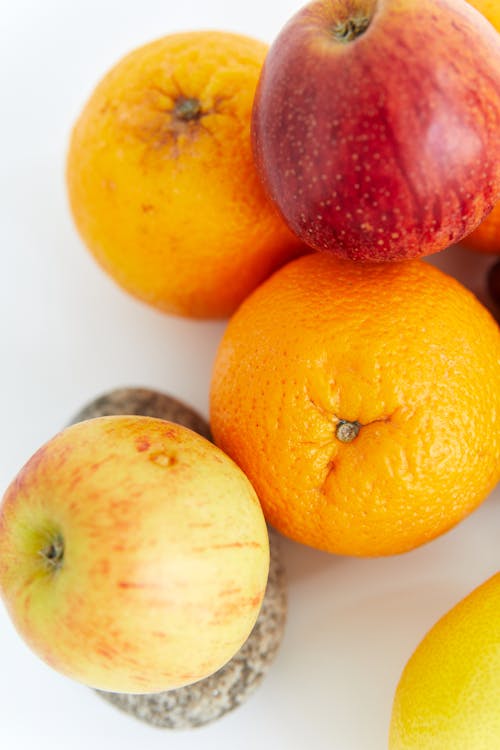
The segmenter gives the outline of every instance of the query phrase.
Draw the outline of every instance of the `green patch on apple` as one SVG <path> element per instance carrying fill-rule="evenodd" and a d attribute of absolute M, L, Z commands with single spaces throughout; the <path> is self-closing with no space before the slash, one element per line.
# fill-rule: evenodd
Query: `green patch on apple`
<path fill-rule="evenodd" d="M 255 624 L 265 592 L 269 566 L 269 538 L 260 504 L 250 483 L 237 466 L 213 444 L 185 427 L 161 419 L 131 415 L 94 418 L 68 427 L 52 439 L 28 461 L 6 491 L 0 510 L 0 592 L 17 630 L 32 649 L 54 669 L 89 686 L 115 692 L 152 693 L 177 688 L 209 676 L 225 664 L 243 645 Z M 176 459 L 159 461 L 159 455 Z"/>

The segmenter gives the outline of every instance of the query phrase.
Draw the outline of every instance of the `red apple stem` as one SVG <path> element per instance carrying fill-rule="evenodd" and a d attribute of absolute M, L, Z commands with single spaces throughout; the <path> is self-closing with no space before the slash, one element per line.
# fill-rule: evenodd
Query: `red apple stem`
<path fill-rule="evenodd" d="M 348 43 L 353 41 L 364 33 L 368 28 L 371 21 L 371 17 L 365 16 L 358 16 L 360 17 L 349 18 L 336 24 L 333 29 L 333 34 L 336 40 L 342 43 Z"/>

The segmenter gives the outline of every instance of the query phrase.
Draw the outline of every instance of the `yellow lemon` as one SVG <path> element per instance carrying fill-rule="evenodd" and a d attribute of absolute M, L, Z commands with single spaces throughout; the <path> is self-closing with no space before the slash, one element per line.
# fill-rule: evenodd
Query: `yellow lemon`
<path fill-rule="evenodd" d="M 421 642 L 405 667 L 395 694 L 390 732 L 389 750 L 500 750 L 500 573 L 497 573 L 448 612 L 429 632 Z"/>

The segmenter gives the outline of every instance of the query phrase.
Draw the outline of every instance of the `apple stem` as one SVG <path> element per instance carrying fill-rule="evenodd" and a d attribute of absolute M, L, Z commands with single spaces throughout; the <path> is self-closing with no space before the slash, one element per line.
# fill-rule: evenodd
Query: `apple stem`
<path fill-rule="evenodd" d="M 53 536 L 49 542 L 40 552 L 40 553 L 47 568 L 52 571 L 57 570 L 62 566 L 64 555 L 64 541 L 60 533 L 58 533 Z"/>
<path fill-rule="evenodd" d="M 352 442 L 356 438 L 359 433 L 361 426 L 359 422 L 355 421 L 351 422 L 346 420 L 339 420 L 335 432 L 337 439 L 344 443 Z"/>
<path fill-rule="evenodd" d="M 372 18 L 365 16 L 361 16 L 353 18 L 349 18 L 336 24 L 333 30 L 333 34 L 336 40 L 344 43 L 348 43 L 354 40 L 360 36 L 366 31 L 370 24 Z"/>

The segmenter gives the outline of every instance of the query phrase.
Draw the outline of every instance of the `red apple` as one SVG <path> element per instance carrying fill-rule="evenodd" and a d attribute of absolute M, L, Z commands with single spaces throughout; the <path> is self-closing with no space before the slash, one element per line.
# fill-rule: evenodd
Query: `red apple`
<path fill-rule="evenodd" d="M 460 240 L 479 224 L 500 197 L 500 37 L 482 15 L 462 0 L 319 0 L 306 6 L 288 22 L 270 49 L 263 68 L 254 103 L 252 129 L 256 162 L 264 185 L 291 229 L 312 248 L 329 250 L 352 259 L 384 261 L 432 254 Z"/>
<path fill-rule="evenodd" d="M 149 417 L 118 416 L 93 419 L 71 426 L 52 439 L 30 459 L 7 490 L 0 511 L 0 592 L 16 627 L 31 648 L 53 668 L 92 687 L 119 692 L 147 693 L 166 690 L 196 681 L 216 671 L 237 652 L 252 630 L 264 595 L 269 563 L 268 531 L 255 493 L 241 470 L 213 444 L 182 426 Z"/>

